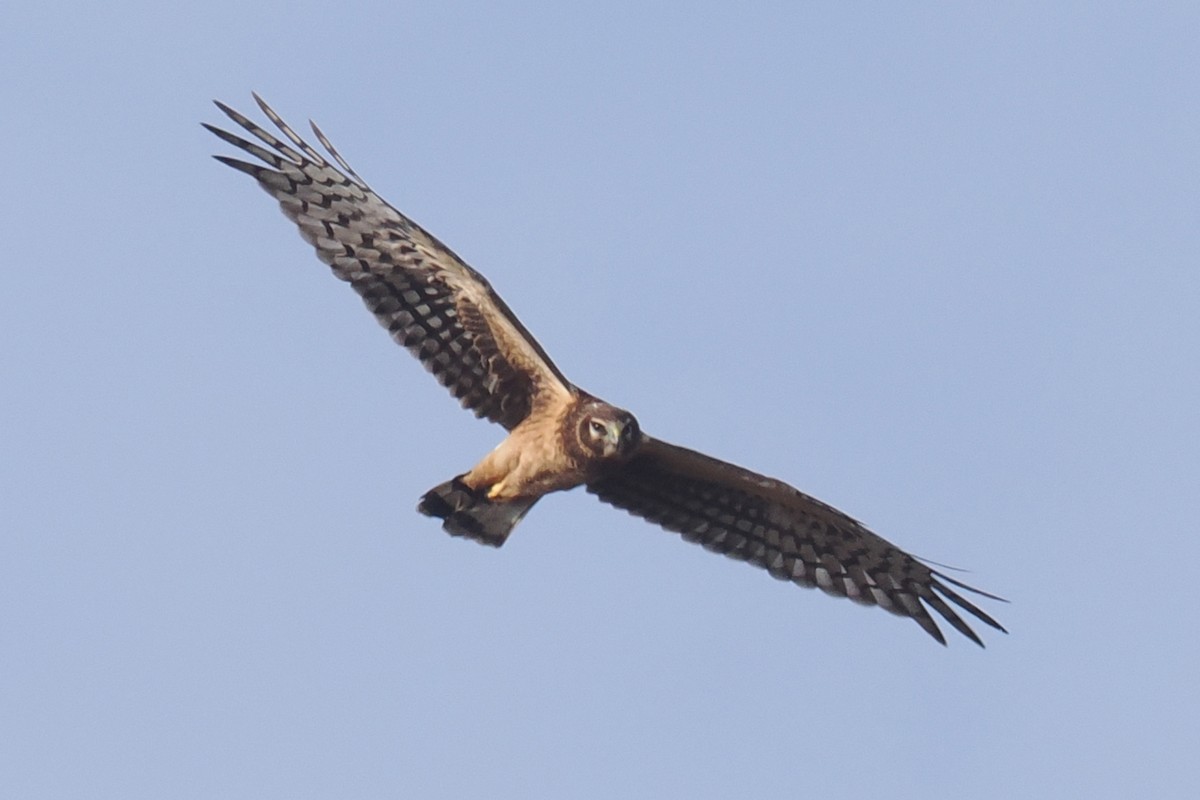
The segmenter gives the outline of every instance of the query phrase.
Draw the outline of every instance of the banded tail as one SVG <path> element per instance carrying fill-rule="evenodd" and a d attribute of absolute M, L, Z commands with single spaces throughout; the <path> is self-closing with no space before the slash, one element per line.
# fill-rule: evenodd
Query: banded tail
<path fill-rule="evenodd" d="M 462 536 L 493 547 L 500 547 L 514 528 L 539 498 L 535 497 L 504 501 L 489 500 L 484 492 L 473 490 L 461 481 L 462 476 L 458 476 L 428 491 L 422 498 L 418 506 L 419 513 L 444 520 L 442 526 L 445 531 L 456 536 Z"/>

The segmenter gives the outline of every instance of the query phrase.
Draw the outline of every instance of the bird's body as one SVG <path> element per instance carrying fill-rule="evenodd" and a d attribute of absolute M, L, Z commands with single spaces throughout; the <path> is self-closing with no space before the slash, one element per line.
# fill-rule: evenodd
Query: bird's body
<path fill-rule="evenodd" d="M 983 643 L 948 603 L 947 599 L 994 628 L 1004 628 L 950 586 L 976 591 L 935 571 L 839 511 L 781 482 L 645 435 L 633 415 L 585 392 L 567 380 L 486 280 L 440 242 L 379 197 L 354 172 L 315 126 L 313 130 L 336 164 L 331 164 L 259 99 L 259 105 L 292 146 L 221 103 L 218 107 L 268 148 L 206 124 L 214 134 L 264 162 L 267 167 L 218 155 L 217 159 L 252 176 L 271 194 L 336 276 L 350 284 L 396 341 L 411 351 L 465 407 L 507 429 L 508 436 L 470 470 L 426 492 L 418 507 L 422 513 L 439 518 L 447 532 L 499 547 L 538 499 L 548 493 L 582 486 L 603 500 L 721 553 L 757 564 L 776 577 L 911 617 L 940 642 L 945 640 L 926 607 L 933 608 L 969 639 Z"/>
<path fill-rule="evenodd" d="M 492 451 L 461 479 L 463 483 L 477 491 L 485 491 L 488 498 L 501 501 L 540 496 L 552 492 L 576 488 L 600 473 L 604 467 L 627 460 L 642 442 L 635 420 L 627 430 L 620 421 L 624 415 L 631 421 L 632 415 L 577 390 L 568 401 L 543 414 L 531 413 Z M 583 424 L 590 429 L 581 433 L 578 429 Z"/>
<path fill-rule="evenodd" d="M 532 416 L 524 421 L 461 479 L 464 484 L 476 491 L 483 492 L 489 500 L 508 501 L 524 497 L 538 497 L 551 492 L 571 489 L 581 485 L 584 464 L 564 447 L 558 445 L 563 420 L 571 406 L 565 406 L 554 415 Z"/>

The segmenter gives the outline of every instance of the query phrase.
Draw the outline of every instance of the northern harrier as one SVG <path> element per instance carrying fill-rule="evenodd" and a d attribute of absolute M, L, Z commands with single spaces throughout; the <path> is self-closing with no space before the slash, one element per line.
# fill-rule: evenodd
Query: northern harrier
<path fill-rule="evenodd" d="M 216 106 L 267 147 L 206 124 L 207 130 L 263 162 L 266 166 L 217 155 L 216 159 L 251 176 L 272 196 L 338 278 L 348 282 L 394 339 L 414 354 L 467 409 L 504 427 L 509 435 L 475 467 L 425 493 L 417 509 L 441 520 L 446 532 L 498 547 L 543 494 L 583 486 L 602 500 L 713 550 L 757 565 L 775 577 L 910 617 L 940 643 L 946 640 L 925 606 L 934 609 L 962 634 L 983 645 L 947 599 L 993 628 L 1004 630 L 993 618 L 954 590 L 951 585 L 999 600 L 935 571 L 843 513 L 781 482 L 644 434 L 633 415 L 583 391 L 566 378 L 483 277 L 422 228 L 383 200 L 353 171 L 314 124 L 312 129 L 336 166 L 298 136 L 257 94 L 258 105 L 289 141 L 290 145 L 224 104 Z"/>

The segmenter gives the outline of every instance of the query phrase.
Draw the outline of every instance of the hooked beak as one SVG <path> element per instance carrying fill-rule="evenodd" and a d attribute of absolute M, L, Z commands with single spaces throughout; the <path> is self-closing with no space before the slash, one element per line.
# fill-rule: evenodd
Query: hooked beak
<path fill-rule="evenodd" d="M 610 452 L 623 456 L 631 452 L 637 443 L 637 424 L 614 421 L 606 424 L 607 430 L 605 440 Z"/>
<path fill-rule="evenodd" d="M 607 453 L 611 454 L 620 452 L 621 448 L 624 427 L 620 422 L 614 421 L 609 421 L 605 423 L 605 434 L 604 438 L 605 450 Z"/>

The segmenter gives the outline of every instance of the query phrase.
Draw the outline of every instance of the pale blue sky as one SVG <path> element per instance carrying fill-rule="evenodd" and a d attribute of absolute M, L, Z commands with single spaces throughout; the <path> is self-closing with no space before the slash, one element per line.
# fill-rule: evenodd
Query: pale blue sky
<path fill-rule="evenodd" d="M 780 796 L 925 798 L 1192 797 L 1200 774 L 1200 609 L 1194 589 L 1200 461 L 1200 13 L 1193 4 L 898 4 L 638 5 L 213 3 L 189 9 L 142 3 L 8 3 L 0 13 L 0 129 L 5 147 L 0 330 L 0 795 L 17 798 L 615 798 Z M 368 182 L 484 272 L 571 379 L 637 414 L 647 431 L 782 478 L 844 509 L 916 554 L 972 569 L 965 579 L 1014 601 L 985 604 L 1012 632 L 940 648 L 910 622 L 777 582 L 574 492 L 542 502 L 500 552 L 450 538 L 413 509 L 421 492 L 474 463 L 502 433 L 464 413 L 329 274 L 261 190 L 208 157 L 228 150 L 198 124 L 222 121 L 212 97 L 251 112 L 253 88 L 299 127 L 312 116 Z"/>

